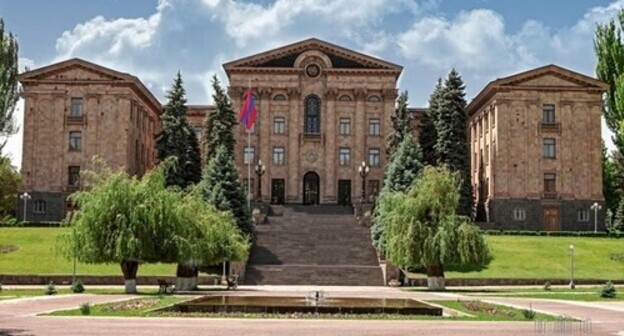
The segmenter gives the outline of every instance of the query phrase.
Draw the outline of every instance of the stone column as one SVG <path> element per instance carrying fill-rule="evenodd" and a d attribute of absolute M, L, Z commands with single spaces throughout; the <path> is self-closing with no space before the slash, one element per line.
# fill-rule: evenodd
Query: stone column
<path fill-rule="evenodd" d="M 384 119 L 383 117 L 382 133 L 380 133 L 384 135 L 384 142 L 388 135 L 393 132 L 392 122 L 391 118 L 394 113 L 395 105 L 396 100 L 398 96 L 398 91 L 395 87 L 390 89 L 385 89 L 383 92 L 383 101 L 384 107 L 383 111 Z M 385 167 L 389 159 L 386 152 L 385 147 L 385 141 L 383 146 L 380 150 L 381 163 L 381 167 Z"/>
<path fill-rule="evenodd" d="M 300 92 L 298 88 L 288 88 L 288 93 L 290 106 L 289 117 L 287 121 L 287 126 L 289 141 L 288 149 L 286 154 L 288 165 L 288 179 L 286 182 L 286 202 L 298 202 L 300 198 L 300 193 L 299 193 L 301 173 L 300 172 L 300 162 L 301 156 L 299 152 L 299 144 L 301 129 L 302 129 L 300 111 L 299 112 L 300 100 Z"/>
<path fill-rule="evenodd" d="M 252 169 L 252 174 L 256 184 L 252 194 L 254 198 L 257 197 L 258 177 L 255 173 L 255 166 L 258 162 L 258 159 L 261 159 L 266 168 L 266 173 L 262 176 L 261 191 L 262 199 L 269 199 L 269 182 L 271 178 L 271 164 L 272 148 L 270 139 L 271 135 L 271 131 L 270 104 L 271 88 L 267 87 L 260 87 L 258 91 L 260 98 L 260 108 L 258 121 L 256 124 L 256 130 L 259 134 L 258 145 L 259 148 L 257 150 L 259 154 L 258 158 L 253 164 Z"/>
<path fill-rule="evenodd" d="M 365 100 L 367 93 L 367 89 L 355 89 L 356 105 L 354 122 L 355 124 L 355 139 L 354 148 L 351 149 L 352 153 L 352 157 L 351 166 L 353 167 L 354 185 L 354 193 L 352 197 L 353 202 L 361 198 L 362 190 L 362 182 L 358 172 L 358 168 L 361 163 L 366 157 L 366 153 L 367 149 L 365 132 L 366 128 L 366 121 L 367 121 Z"/>
<path fill-rule="evenodd" d="M 325 125 L 325 131 L 323 132 L 325 136 L 324 153 L 325 151 L 325 165 L 324 188 L 321 189 L 324 190 L 324 202 L 336 203 L 336 177 L 335 170 L 337 163 L 336 130 L 335 101 L 337 94 L 337 89 L 330 88 L 326 90 L 324 102 L 326 102 Z"/>

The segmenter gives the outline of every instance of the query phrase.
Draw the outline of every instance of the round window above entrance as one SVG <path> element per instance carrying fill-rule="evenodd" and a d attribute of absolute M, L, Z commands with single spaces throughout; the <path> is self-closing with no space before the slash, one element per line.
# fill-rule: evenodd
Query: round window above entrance
<path fill-rule="evenodd" d="M 320 74 L 320 69 L 319 65 L 313 63 L 306 66 L 306 75 L 311 78 L 314 78 L 319 76 Z"/>

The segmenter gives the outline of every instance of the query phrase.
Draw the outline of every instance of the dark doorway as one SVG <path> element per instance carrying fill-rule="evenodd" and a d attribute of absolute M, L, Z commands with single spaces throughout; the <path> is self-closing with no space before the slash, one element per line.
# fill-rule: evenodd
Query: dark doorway
<path fill-rule="evenodd" d="M 309 172 L 304 175 L 303 184 L 303 205 L 310 205 L 319 204 L 320 194 L 319 189 L 319 184 L 320 179 L 318 174 L 314 172 Z"/>
<path fill-rule="evenodd" d="M 271 203 L 274 204 L 284 204 L 285 192 L 285 180 L 283 179 L 272 179 L 271 182 L 272 182 L 271 187 Z"/>
<path fill-rule="evenodd" d="M 559 208 L 555 207 L 543 207 L 543 231 L 560 231 L 560 223 Z"/>
<path fill-rule="evenodd" d="M 338 204 L 341 205 L 351 205 L 351 180 L 338 180 Z"/>

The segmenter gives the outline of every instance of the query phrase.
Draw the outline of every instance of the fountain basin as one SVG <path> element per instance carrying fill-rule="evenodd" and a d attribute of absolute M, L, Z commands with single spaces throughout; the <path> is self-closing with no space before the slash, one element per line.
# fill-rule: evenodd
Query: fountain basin
<path fill-rule="evenodd" d="M 331 314 L 389 314 L 442 316 L 442 308 L 432 306 L 424 302 L 412 299 L 368 298 L 335 297 L 325 298 L 319 302 L 300 297 L 268 296 L 234 296 L 219 295 L 215 296 L 205 296 L 176 304 L 168 309 L 178 312 L 187 313 L 201 312 L 206 313 L 227 313 L 234 312 L 275 314 L 308 313 Z"/>

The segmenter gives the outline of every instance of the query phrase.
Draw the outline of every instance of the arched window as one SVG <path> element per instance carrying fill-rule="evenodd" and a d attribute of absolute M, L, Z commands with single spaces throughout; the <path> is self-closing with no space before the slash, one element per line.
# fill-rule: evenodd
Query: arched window
<path fill-rule="evenodd" d="M 305 98 L 305 116 L 304 133 L 309 134 L 320 134 L 320 99 L 316 96 L 312 95 Z"/>
<path fill-rule="evenodd" d="M 344 101 L 349 102 L 347 101 L 352 101 L 351 97 L 347 95 L 343 95 L 339 97 L 339 101 Z"/>
<path fill-rule="evenodd" d="M 368 99 L 368 102 L 371 102 L 376 103 L 381 102 L 381 101 L 380 97 L 375 95 L 371 95 Z"/>
<path fill-rule="evenodd" d="M 278 94 L 273 97 L 274 102 L 275 101 L 285 101 L 286 99 L 286 97 L 282 94 Z"/>

